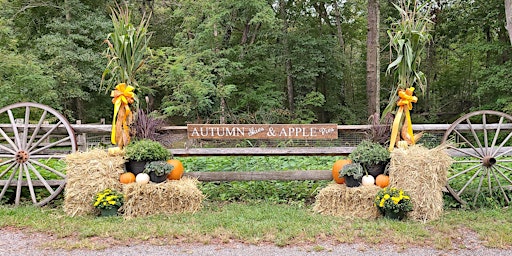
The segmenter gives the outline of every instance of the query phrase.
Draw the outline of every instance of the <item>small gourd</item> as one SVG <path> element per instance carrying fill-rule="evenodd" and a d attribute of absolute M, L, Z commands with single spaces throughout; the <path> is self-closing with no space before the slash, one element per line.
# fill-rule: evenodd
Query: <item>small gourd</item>
<path fill-rule="evenodd" d="M 136 181 L 136 178 L 134 174 L 130 172 L 126 172 L 120 175 L 120 183 L 125 184 L 127 184 L 132 183 Z"/>
<path fill-rule="evenodd" d="M 375 184 L 375 178 L 371 175 L 367 174 L 362 177 L 362 181 L 361 181 L 363 186 L 370 186 Z"/>
<path fill-rule="evenodd" d="M 145 184 L 149 183 L 150 179 L 149 175 L 145 173 L 141 173 L 137 174 L 136 178 L 136 182 L 141 184 Z"/>
<path fill-rule="evenodd" d="M 384 174 L 381 174 L 377 176 L 375 181 L 376 185 L 382 188 L 387 187 L 389 184 L 389 176 Z"/>

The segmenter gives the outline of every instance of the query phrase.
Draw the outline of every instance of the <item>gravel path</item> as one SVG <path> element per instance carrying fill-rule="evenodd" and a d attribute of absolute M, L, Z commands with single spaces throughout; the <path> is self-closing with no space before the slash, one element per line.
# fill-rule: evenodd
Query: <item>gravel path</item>
<path fill-rule="evenodd" d="M 483 246 L 477 240 L 470 238 L 464 240 L 462 246 L 466 249 L 449 250 L 445 251 L 428 248 L 410 248 L 403 250 L 391 245 L 380 245 L 377 247 L 370 247 L 363 244 L 323 244 L 285 247 L 278 247 L 271 245 L 248 245 L 240 243 L 233 243 L 213 245 L 191 245 L 193 244 L 159 246 L 146 243 L 142 243 L 129 246 L 118 246 L 102 250 L 89 250 L 79 249 L 71 250 L 53 249 L 48 247 L 48 243 L 56 241 L 58 239 L 39 233 L 26 232 L 22 231 L 5 228 L 0 230 L 0 255 L 74 255 L 87 256 L 98 255 L 121 256 L 158 255 L 209 256 L 227 256 L 250 255 L 265 256 L 282 255 L 299 256 L 352 255 L 356 256 L 363 255 L 412 255 L 416 256 L 427 255 L 504 255 L 512 255 L 512 249 L 501 250 L 495 249 L 490 249 Z"/>

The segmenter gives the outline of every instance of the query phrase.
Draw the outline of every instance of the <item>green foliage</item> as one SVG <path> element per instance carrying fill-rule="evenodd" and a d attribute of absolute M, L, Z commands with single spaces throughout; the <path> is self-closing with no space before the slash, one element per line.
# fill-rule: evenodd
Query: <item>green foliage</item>
<path fill-rule="evenodd" d="M 331 181 L 237 181 L 235 182 L 207 182 L 201 183 L 200 187 L 203 193 L 207 195 L 208 200 L 215 201 L 243 202 L 254 201 L 267 201 L 275 203 L 286 203 L 302 205 L 307 205 L 312 203 L 318 191 L 327 185 Z M 228 172 L 243 171 L 306 170 L 325 170 L 330 169 L 337 158 L 328 156 L 316 156 L 302 157 L 298 156 L 286 157 L 275 156 L 269 157 L 188 157 L 179 159 L 187 167 L 186 171 L 221 171 Z"/>
<path fill-rule="evenodd" d="M 359 163 L 350 163 L 352 164 L 348 164 L 344 165 L 342 169 L 340 170 L 339 175 L 340 178 L 346 176 L 351 176 L 356 180 L 362 177 L 365 173 L 363 166 Z"/>
<path fill-rule="evenodd" d="M 148 32 L 149 21 L 150 17 L 142 17 L 140 22 L 136 27 L 132 22 L 132 15 L 126 3 L 125 7 L 117 5 L 117 9 L 111 8 L 111 17 L 114 27 L 114 31 L 108 35 L 106 40 L 108 47 L 106 51 L 108 62 L 102 76 L 102 82 L 107 79 L 106 92 L 119 83 L 125 83 L 132 86 L 137 90 L 141 89 L 135 77 L 137 72 L 145 62 L 148 54 L 148 42 L 151 36 Z"/>
<path fill-rule="evenodd" d="M 170 158 L 170 153 L 161 143 L 147 139 L 142 139 L 140 140 L 132 140 L 125 148 L 125 157 L 130 160 L 137 161 L 164 161 Z"/>
<path fill-rule="evenodd" d="M 421 59 L 427 43 L 433 38 L 429 33 L 431 22 L 424 14 L 429 12 L 426 8 L 428 3 L 421 3 L 415 0 L 400 0 L 400 6 L 393 4 L 400 14 L 401 19 L 395 22 L 391 25 L 391 29 L 387 31 L 390 41 L 390 48 L 396 53 L 396 59 L 388 65 L 387 72 L 390 73 L 393 69 L 398 82 L 395 92 L 392 92 L 389 104 L 384 113 L 391 112 L 390 108 L 394 108 L 398 96 L 396 90 L 401 89 L 405 89 L 411 87 L 417 87 L 423 91 L 427 83 L 425 74 L 420 69 Z"/>
<path fill-rule="evenodd" d="M 389 151 L 384 147 L 378 143 L 373 142 L 368 140 L 364 140 L 359 143 L 355 149 L 349 154 L 349 158 L 354 162 L 359 163 L 366 167 L 384 162 L 389 161 L 390 157 Z"/>
<path fill-rule="evenodd" d="M 355 180 L 362 178 L 365 173 L 363 166 L 359 163 L 350 163 L 352 164 L 347 164 L 342 167 L 339 173 L 339 177 L 341 178 L 346 176 L 350 176 L 354 177 Z"/>
<path fill-rule="evenodd" d="M 143 172 L 148 174 L 152 172 L 156 174 L 156 176 L 168 175 L 174 169 L 174 165 L 169 164 L 165 161 L 153 161 L 146 164 Z"/>

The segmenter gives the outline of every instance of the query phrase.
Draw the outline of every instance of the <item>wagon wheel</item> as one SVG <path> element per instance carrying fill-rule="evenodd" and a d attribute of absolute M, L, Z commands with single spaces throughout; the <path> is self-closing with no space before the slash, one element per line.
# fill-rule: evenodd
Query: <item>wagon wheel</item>
<path fill-rule="evenodd" d="M 450 126 L 443 137 L 443 142 L 449 141 L 453 143 L 448 147 L 454 157 L 454 162 L 449 173 L 447 188 L 451 195 L 459 202 L 465 206 L 468 200 L 473 200 L 473 205 L 475 205 L 478 199 L 483 197 L 497 199 L 503 199 L 506 204 L 510 204 L 510 191 L 512 187 L 512 181 L 510 177 L 512 170 L 510 163 L 512 159 L 508 158 L 512 153 L 512 116 L 507 114 L 495 111 L 484 110 L 470 113 L 461 117 Z"/>
<path fill-rule="evenodd" d="M 53 199 L 64 189 L 66 174 L 51 167 L 57 162 L 67 155 L 77 150 L 76 139 L 72 128 L 66 118 L 55 110 L 42 104 L 26 102 L 10 105 L 0 109 L 0 133 L 0 179 L 0 202 L 9 200 L 7 193 L 15 193 L 14 204 L 19 205 L 22 194 L 22 187 L 28 187 L 33 204 L 41 206 Z M 36 195 L 34 187 L 44 187 L 43 192 Z"/>

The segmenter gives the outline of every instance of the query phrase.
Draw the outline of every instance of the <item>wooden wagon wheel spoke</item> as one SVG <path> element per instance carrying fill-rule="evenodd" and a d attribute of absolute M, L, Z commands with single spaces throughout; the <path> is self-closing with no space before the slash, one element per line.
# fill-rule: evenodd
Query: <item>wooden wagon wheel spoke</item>
<path fill-rule="evenodd" d="M 39 166 L 59 176 L 64 179 L 65 177 L 66 179 L 66 175 L 61 172 L 58 171 L 38 161 L 37 161 L 30 159 L 29 162 Z"/>
<path fill-rule="evenodd" d="M 503 146 L 506 145 L 512 136 L 512 133 L 509 133 L 505 139 L 503 140 L 499 146 L 495 148 L 495 149 L 492 153 L 493 156 L 498 157 L 500 156 L 498 155 L 497 155 Z"/>
<path fill-rule="evenodd" d="M 37 201 L 35 193 L 33 186 L 33 185 L 30 174 L 26 163 L 25 163 L 23 164 L 22 165 L 23 169 L 25 173 L 25 177 L 27 178 L 27 182 L 31 198 L 33 203 L 36 204 L 37 202 Z"/>
<path fill-rule="evenodd" d="M 14 169 L 11 173 L 8 179 L 9 180 L 6 180 L 1 192 L 0 193 L 0 199 L 2 199 L 5 194 L 7 190 L 10 186 L 11 181 L 14 179 L 16 173 L 15 169 L 17 168 L 14 168 Z M 16 163 L 15 164 L 16 167 L 20 164 Z"/>
<path fill-rule="evenodd" d="M 450 149 L 456 151 L 458 156 L 454 159 L 448 180 L 447 188 L 450 194 L 463 205 L 467 202 L 472 202 L 474 206 L 483 202 L 478 200 L 482 193 L 488 194 L 490 198 L 496 197 L 496 200 L 510 204 L 510 199 L 506 192 L 506 188 L 512 185 L 512 181 L 509 177 L 512 172 L 511 158 L 512 152 L 512 116 L 501 112 L 484 110 L 470 113 L 463 116 L 456 120 L 447 130 L 443 138 L 443 142 L 460 139 L 463 143 L 455 143 L 450 146 Z M 457 159 L 462 156 L 465 159 Z"/>
<path fill-rule="evenodd" d="M 478 169 L 475 173 L 465 184 L 457 193 L 458 196 L 460 197 L 460 196 L 464 191 L 472 182 L 482 171 L 481 167 L 480 169 Z"/>
<path fill-rule="evenodd" d="M 467 154 L 471 156 L 479 158 L 479 157 L 483 156 L 482 152 L 477 149 L 468 139 L 456 130 L 454 130 L 455 135 L 456 134 L 468 144 L 466 145 L 469 145 L 471 149 L 472 149 L 479 155 L 472 154 L 469 152 L 462 152 L 463 151 L 455 147 L 452 149 L 454 149 L 461 152 L 465 154 Z"/>
<path fill-rule="evenodd" d="M 12 150 L 10 149 L 8 149 L 9 152 L 13 152 L 14 155 L 19 149 L 11 139 L 4 131 L 4 130 L 0 128 L 0 133 L 2 136 L 9 144 L 12 148 Z M 4 149 L 4 147 L 7 151 L 7 147 L 6 147 L 2 145 L 2 149 Z"/>
<path fill-rule="evenodd" d="M 449 181 L 459 176 L 467 173 L 477 168 L 481 167 L 481 165 L 477 165 L 473 166 L 463 171 L 459 172 L 456 174 L 452 176 L 448 177 L 448 181 Z"/>
<path fill-rule="evenodd" d="M 51 129 L 47 131 L 44 135 L 39 138 L 39 140 L 32 145 L 29 145 L 29 149 L 27 150 L 31 151 L 38 146 L 45 140 L 58 128 L 61 123 L 60 122 L 55 125 L 53 125 Z"/>
<path fill-rule="evenodd" d="M 47 190 L 48 192 L 53 193 L 56 191 L 50 186 L 46 180 L 40 173 L 31 163 L 27 162 L 28 167 L 31 169 L 31 170 L 41 182 Z"/>
<path fill-rule="evenodd" d="M 9 159 L 0 164 L 1 178 L 9 176 L 7 180 L 0 180 L 3 187 L 0 193 L 0 199 L 8 195 L 8 187 L 16 188 L 14 195 L 14 204 L 19 205 L 22 200 L 22 187 L 27 187 L 33 204 L 41 206 L 54 199 L 64 189 L 66 178 L 65 172 L 53 166 L 54 162 L 59 161 L 70 153 L 76 152 L 77 148 L 75 135 L 71 126 L 64 116 L 50 107 L 36 103 L 27 102 L 10 105 L 0 109 L 0 120 L 9 124 L 0 126 L 0 158 Z M 43 187 L 43 191 L 36 187 Z M 50 160 L 45 162 L 43 159 Z"/>
<path fill-rule="evenodd" d="M 507 204 L 511 203 L 510 202 L 508 197 L 504 190 L 502 183 L 498 177 L 496 176 L 496 172 L 498 172 L 500 173 L 498 169 L 495 169 L 492 173 L 492 175 L 498 186 Z M 493 169 L 496 167 L 492 167 Z"/>
<path fill-rule="evenodd" d="M 12 159 L 11 160 L 4 162 L 7 163 L 12 163 L 1 173 L 0 174 L 0 178 L 7 174 L 17 163 Z"/>
<path fill-rule="evenodd" d="M 16 122 L 13 115 L 12 111 L 9 109 L 7 111 L 12 127 L 15 139 L 15 141 L 14 141 L 18 149 L 20 149 L 21 143 L 19 136 Z"/>
<path fill-rule="evenodd" d="M 20 203 L 21 197 L 22 184 L 23 178 L 23 171 L 22 164 L 19 164 L 18 166 L 18 170 L 16 171 L 18 176 L 16 188 L 15 204 L 17 207 Z"/>

